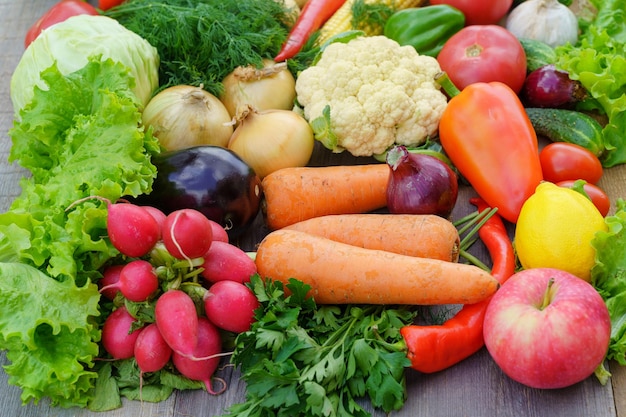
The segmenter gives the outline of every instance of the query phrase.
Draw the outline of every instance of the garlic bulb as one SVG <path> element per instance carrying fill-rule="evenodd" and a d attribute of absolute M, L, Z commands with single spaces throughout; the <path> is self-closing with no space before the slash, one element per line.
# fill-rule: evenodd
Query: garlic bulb
<path fill-rule="evenodd" d="M 568 43 L 575 44 L 578 39 L 578 21 L 576 15 L 566 6 L 562 4 L 557 0 L 527 0 L 516 7 L 511 11 L 506 21 L 506 28 L 518 38 L 527 38 L 541 41 L 553 47 Z"/>

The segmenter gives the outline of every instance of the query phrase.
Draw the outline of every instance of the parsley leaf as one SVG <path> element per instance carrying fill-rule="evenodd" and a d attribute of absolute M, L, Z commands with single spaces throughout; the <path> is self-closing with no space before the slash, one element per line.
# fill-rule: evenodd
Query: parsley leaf
<path fill-rule="evenodd" d="M 406 398 L 404 370 L 410 363 L 406 356 L 406 347 L 398 329 L 412 323 L 416 314 L 407 307 L 397 307 L 370 305 L 318 306 L 308 294 L 311 287 L 293 278 L 285 286 L 280 282 L 262 279 L 257 275 L 251 278 L 250 286 L 262 304 L 255 314 L 256 321 L 248 332 L 238 335 L 231 362 L 241 368 L 242 378 L 247 384 L 246 401 L 229 407 L 228 416 L 258 417 L 265 416 L 353 416 L 366 417 L 371 415 L 356 402 L 359 398 L 368 397 L 373 407 L 389 412 L 401 408 Z"/>

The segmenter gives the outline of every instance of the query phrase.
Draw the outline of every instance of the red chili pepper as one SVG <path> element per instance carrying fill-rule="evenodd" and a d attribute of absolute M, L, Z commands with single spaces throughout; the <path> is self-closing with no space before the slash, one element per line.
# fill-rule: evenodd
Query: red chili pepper
<path fill-rule="evenodd" d="M 111 8 L 119 5 L 123 3 L 124 3 L 125 0 L 98 0 L 98 8 L 102 10 L 107 10 Z"/>
<path fill-rule="evenodd" d="M 27 32 L 25 38 L 25 47 L 28 47 L 39 35 L 41 31 L 57 23 L 64 21 L 73 16 L 83 14 L 98 15 L 99 13 L 95 7 L 85 1 L 77 0 L 61 0 L 53 6 L 42 16 L 35 22 Z"/>
<path fill-rule="evenodd" d="M 441 325 L 412 325 L 401 328 L 401 333 L 408 349 L 407 355 L 412 364 L 412 368 L 424 373 L 431 373 L 440 371 L 449 367 L 474 354 L 484 346 L 483 333 L 483 323 L 485 312 L 491 298 L 478 303 L 465 305 L 456 315 Z M 487 248 L 492 259 L 492 275 L 502 284 L 515 272 L 515 255 L 509 236 L 500 216 L 496 213 L 478 230 L 479 236 Z M 473 198 L 469 201 L 478 207 L 479 212 L 490 208 L 481 198 Z"/>
<path fill-rule="evenodd" d="M 302 10 L 298 18 L 281 49 L 274 59 L 275 62 L 281 62 L 294 56 L 298 53 L 307 41 L 312 33 L 319 29 L 347 0 L 308 0 Z"/>

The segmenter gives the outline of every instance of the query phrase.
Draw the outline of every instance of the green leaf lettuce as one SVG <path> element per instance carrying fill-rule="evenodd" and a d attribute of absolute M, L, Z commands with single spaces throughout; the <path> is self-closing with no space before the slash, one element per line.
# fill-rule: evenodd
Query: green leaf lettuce
<path fill-rule="evenodd" d="M 31 175 L 21 181 L 22 192 L 13 202 L 7 212 L 0 214 L 0 348 L 5 350 L 10 364 L 5 367 L 10 383 L 22 388 L 21 398 L 24 403 L 49 397 L 52 405 L 86 407 L 93 398 L 97 373 L 94 358 L 99 355 L 100 323 L 103 313 L 98 305 L 100 297 L 95 281 L 101 277 L 100 268 L 119 253 L 106 238 L 106 203 L 88 197 L 99 196 L 114 201 L 125 195 L 136 195 L 150 191 L 157 170 L 150 162 L 151 154 L 160 150 L 156 139 L 142 128 L 138 100 L 132 91 L 134 80 L 123 64 L 93 56 L 84 67 L 65 76 L 54 64 L 40 73 L 48 88 L 35 88 L 32 101 L 24 107 L 9 134 L 13 144 L 9 158 L 29 170 Z M 85 197 L 89 200 L 74 204 Z"/>

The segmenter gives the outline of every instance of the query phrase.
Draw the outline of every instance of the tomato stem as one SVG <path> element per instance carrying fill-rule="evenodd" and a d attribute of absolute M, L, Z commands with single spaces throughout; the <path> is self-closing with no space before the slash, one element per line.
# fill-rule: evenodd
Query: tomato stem
<path fill-rule="evenodd" d="M 483 50 L 483 47 L 477 44 L 474 44 L 466 48 L 466 57 L 475 57 L 480 56 Z"/>

